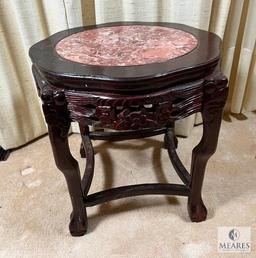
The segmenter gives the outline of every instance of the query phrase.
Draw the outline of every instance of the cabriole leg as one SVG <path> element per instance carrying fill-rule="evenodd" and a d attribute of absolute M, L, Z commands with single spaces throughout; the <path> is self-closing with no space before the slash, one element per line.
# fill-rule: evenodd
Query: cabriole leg
<path fill-rule="evenodd" d="M 222 113 L 225 103 L 227 96 L 228 91 L 227 84 L 227 79 L 219 73 L 218 75 L 212 78 L 206 83 L 205 88 L 204 98 L 202 111 L 203 125 L 203 134 L 202 138 L 200 142 L 193 150 L 192 156 L 191 173 L 190 190 L 190 194 L 188 198 L 188 210 L 191 221 L 195 222 L 199 222 L 205 220 L 207 215 L 207 210 L 202 200 L 201 194 L 206 165 L 209 158 L 213 155 L 216 150 L 222 117 Z"/>
<path fill-rule="evenodd" d="M 68 134 L 70 123 L 67 112 L 66 106 L 65 97 L 63 92 L 57 92 L 53 93 L 51 90 L 43 93 L 42 96 L 43 104 L 43 108 L 46 120 L 48 124 L 49 134 L 55 161 L 56 165 L 60 171 L 64 174 L 67 184 L 71 200 L 73 210 L 71 214 L 71 219 L 69 227 L 71 235 L 76 236 L 81 236 L 85 234 L 87 229 L 87 220 L 86 211 L 84 207 L 83 197 L 81 183 L 80 173 L 78 163 L 73 157 L 70 152 L 68 141 Z"/>

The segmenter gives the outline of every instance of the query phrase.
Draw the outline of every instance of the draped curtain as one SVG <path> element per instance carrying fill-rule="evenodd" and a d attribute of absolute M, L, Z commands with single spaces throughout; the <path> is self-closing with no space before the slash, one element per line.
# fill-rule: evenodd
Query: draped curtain
<path fill-rule="evenodd" d="M 28 55 L 28 50 L 31 45 L 44 38 L 58 31 L 77 26 L 116 21 L 159 21 L 183 23 L 192 26 L 217 33 L 223 40 L 223 54 L 222 67 L 223 71 L 230 79 L 230 93 L 226 112 L 239 113 L 244 110 L 251 111 L 256 109 L 256 72 L 255 59 L 256 53 L 255 40 L 256 16 L 252 14 L 256 7 L 256 0 L 237 1 L 233 0 L 102 0 L 0 0 L 0 145 L 6 149 L 17 147 L 47 132 L 40 104 L 31 73 L 31 65 Z M 200 122 L 200 116 L 193 115 L 177 123 L 177 134 L 187 136 L 196 122 Z M 78 129 L 73 125 L 73 131 Z"/>

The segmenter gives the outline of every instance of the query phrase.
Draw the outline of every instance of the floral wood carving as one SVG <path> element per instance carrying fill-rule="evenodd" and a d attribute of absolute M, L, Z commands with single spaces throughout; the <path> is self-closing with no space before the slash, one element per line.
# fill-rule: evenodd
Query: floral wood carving
<path fill-rule="evenodd" d="M 105 126 L 113 128 L 116 130 L 135 130 L 145 128 L 157 128 L 165 123 L 170 117 L 171 113 L 172 105 L 168 103 L 164 103 L 148 109 L 143 106 L 136 109 L 132 108 L 123 108 L 120 113 L 118 109 L 111 107 L 106 107 L 102 106 L 96 107 L 96 115 L 100 122 Z"/>
<path fill-rule="evenodd" d="M 170 122 L 183 118 L 201 110 L 203 91 L 203 79 L 193 84 L 189 84 L 184 87 L 178 87 L 160 91 L 150 94 L 133 96 L 109 94 L 104 93 L 104 97 L 99 96 L 100 93 L 89 93 L 69 91 L 65 92 L 71 119 L 74 121 L 78 121 L 82 118 L 87 120 L 87 123 L 117 130 L 134 130 L 148 128 L 159 128 Z"/>

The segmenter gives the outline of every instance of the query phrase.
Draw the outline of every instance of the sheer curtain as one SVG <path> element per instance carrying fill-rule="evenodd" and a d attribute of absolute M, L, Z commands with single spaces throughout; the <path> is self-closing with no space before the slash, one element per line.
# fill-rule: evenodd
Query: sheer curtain
<path fill-rule="evenodd" d="M 256 109 L 256 96 L 255 39 L 256 16 L 252 14 L 256 7 L 256 0 L 243 1 L 229 0 L 99 0 L 32 0 L 28 1 L 14 0 L 0 0 L 0 97 L 0 145 L 6 149 L 17 147 L 47 132 L 46 127 L 32 77 L 30 68 L 31 64 L 28 55 L 28 50 L 31 45 L 44 38 L 58 31 L 77 26 L 116 21 L 161 21 L 182 23 L 217 33 L 224 40 L 222 68 L 224 72 L 230 79 L 230 92 L 227 112 L 239 113 L 244 110 L 251 111 Z M 177 134 L 188 136 L 195 123 L 200 122 L 200 117 L 194 115 L 177 123 Z M 74 125 L 73 130 L 77 130 Z"/>

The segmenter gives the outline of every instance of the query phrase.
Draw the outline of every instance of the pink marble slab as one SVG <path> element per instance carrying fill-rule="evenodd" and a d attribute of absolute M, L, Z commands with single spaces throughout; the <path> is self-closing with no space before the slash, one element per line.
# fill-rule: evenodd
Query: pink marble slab
<path fill-rule="evenodd" d="M 58 42 L 55 49 L 58 54 L 65 59 L 84 64 L 106 66 L 129 66 L 163 62 L 186 54 L 192 51 L 198 44 L 197 39 L 190 33 L 172 28 L 157 26 L 132 25 L 130 26 L 122 26 L 106 27 L 83 31 L 67 37 Z"/>

